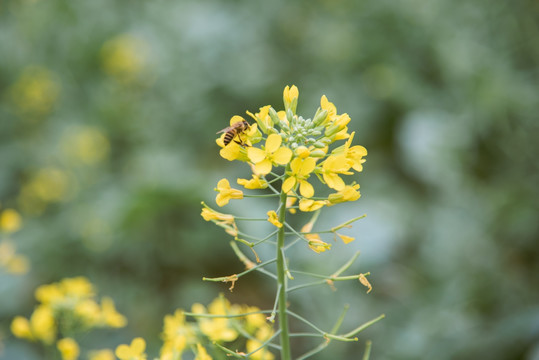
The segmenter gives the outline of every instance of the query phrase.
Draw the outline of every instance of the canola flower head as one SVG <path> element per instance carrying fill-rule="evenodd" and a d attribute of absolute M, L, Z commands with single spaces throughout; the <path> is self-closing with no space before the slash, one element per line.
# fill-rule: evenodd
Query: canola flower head
<path fill-rule="evenodd" d="M 147 355 L 145 354 L 146 344 L 145 340 L 140 337 L 136 337 L 138 338 L 133 339 L 130 345 L 122 344 L 117 347 L 115 353 L 117 357 L 121 360 L 147 360 Z"/>
<path fill-rule="evenodd" d="M 73 339 L 68 337 L 62 339 L 57 342 L 57 347 L 60 353 L 63 360 L 74 360 L 78 359 L 80 353 L 80 349 L 78 343 Z"/>
<path fill-rule="evenodd" d="M 221 207 L 227 205 L 231 199 L 243 199 L 243 192 L 240 190 L 231 188 L 228 179 L 221 179 L 218 183 L 216 189 L 214 189 L 220 193 L 216 197 L 216 201 L 217 205 Z"/>

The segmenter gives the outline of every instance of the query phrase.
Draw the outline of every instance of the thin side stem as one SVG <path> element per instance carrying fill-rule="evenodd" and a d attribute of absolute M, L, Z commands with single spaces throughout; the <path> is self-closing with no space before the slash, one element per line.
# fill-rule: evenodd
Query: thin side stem
<path fill-rule="evenodd" d="M 281 250 L 284 246 L 285 234 L 285 228 L 283 225 L 279 230 L 277 236 L 277 274 L 278 288 L 280 288 L 278 300 L 278 312 L 280 333 L 281 349 L 281 360 L 291 360 L 291 352 L 288 326 L 287 303 L 285 264 L 284 252 Z M 278 222 L 285 224 L 287 194 L 281 190 Z"/>

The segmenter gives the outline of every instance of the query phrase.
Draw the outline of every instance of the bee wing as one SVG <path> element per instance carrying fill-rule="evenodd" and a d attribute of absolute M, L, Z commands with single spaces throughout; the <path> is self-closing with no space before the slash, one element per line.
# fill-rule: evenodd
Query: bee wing
<path fill-rule="evenodd" d="M 230 131 L 231 130 L 235 127 L 232 126 L 230 126 L 221 130 L 216 133 L 217 134 Z"/>

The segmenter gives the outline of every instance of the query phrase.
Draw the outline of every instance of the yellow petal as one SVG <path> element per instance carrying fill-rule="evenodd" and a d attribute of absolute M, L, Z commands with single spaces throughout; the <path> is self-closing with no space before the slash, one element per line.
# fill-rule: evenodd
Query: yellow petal
<path fill-rule="evenodd" d="M 344 182 L 338 175 L 329 173 L 331 174 L 323 174 L 324 181 L 325 181 L 328 186 L 329 187 L 338 191 L 342 190 L 346 187 Z"/>
<path fill-rule="evenodd" d="M 302 162 L 301 169 L 299 173 L 300 175 L 305 176 L 311 173 L 315 169 L 316 165 L 316 160 L 313 158 L 309 158 L 311 157 L 307 158 Z"/>
<path fill-rule="evenodd" d="M 314 194 L 314 189 L 312 185 L 308 182 L 304 180 L 300 182 L 300 192 L 302 196 L 309 198 L 313 196 Z"/>
<path fill-rule="evenodd" d="M 220 191 L 228 189 L 230 189 L 230 185 L 228 180 L 225 178 L 224 178 L 220 180 L 217 185 L 217 189 Z"/>
<path fill-rule="evenodd" d="M 298 174 L 301 168 L 303 160 L 301 158 L 297 157 L 298 158 L 294 158 L 290 163 L 290 167 L 293 174 Z"/>
<path fill-rule="evenodd" d="M 241 122 L 246 120 L 241 116 L 236 115 L 234 116 L 230 119 L 230 126 L 231 126 L 237 123 L 237 122 Z"/>
<path fill-rule="evenodd" d="M 250 160 L 255 164 L 260 162 L 264 160 L 266 156 L 266 152 L 258 148 L 250 147 L 247 150 L 247 154 Z"/>
<path fill-rule="evenodd" d="M 289 163 L 292 156 L 293 154 L 291 150 L 285 147 L 281 147 L 273 154 L 273 158 L 274 162 L 281 165 L 285 165 Z"/>
<path fill-rule="evenodd" d="M 282 142 L 282 139 L 280 135 L 276 134 L 270 134 L 267 139 L 266 142 L 266 153 L 272 153 L 276 152 L 279 148 Z"/>
<path fill-rule="evenodd" d="M 116 356 L 120 359 L 128 359 L 131 355 L 131 351 L 128 345 L 122 344 L 117 347 L 115 352 Z"/>
<path fill-rule="evenodd" d="M 265 175 L 271 172 L 272 166 L 272 165 L 271 161 L 267 160 L 264 160 L 260 162 L 255 164 L 254 169 L 255 167 L 255 170 L 258 174 Z"/>
<path fill-rule="evenodd" d="M 216 196 L 216 204 L 220 207 L 222 207 L 229 203 L 230 198 L 229 196 L 225 196 L 221 193 Z"/>
<path fill-rule="evenodd" d="M 144 338 L 138 337 L 132 341 L 131 346 L 132 349 L 135 353 L 140 354 L 144 352 L 146 345 Z"/>
<path fill-rule="evenodd" d="M 296 182 L 296 178 L 294 177 L 289 177 L 283 182 L 282 187 L 282 191 L 287 192 L 288 192 L 295 186 Z"/>

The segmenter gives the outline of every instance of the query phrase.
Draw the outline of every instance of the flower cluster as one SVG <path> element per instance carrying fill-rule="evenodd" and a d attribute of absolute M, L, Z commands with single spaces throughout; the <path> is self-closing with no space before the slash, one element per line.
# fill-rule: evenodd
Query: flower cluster
<path fill-rule="evenodd" d="M 23 274 L 28 272 L 30 265 L 26 256 L 18 254 L 15 246 L 13 242 L 8 236 L 18 231 L 22 226 L 22 218 L 16 210 L 8 208 L 0 212 L 0 268 L 4 268 L 8 273 L 17 274 Z"/>
<path fill-rule="evenodd" d="M 337 108 L 323 95 L 319 107 L 312 119 L 306 119 L 295 113 L 299 95 L 297 87 L 286 87 L 284 91 L 284 110 L 278 112 L 269 105 L 262 107 L 258 113 L 254 114 L 247 112 L 254 122 L 247 131 L 237 134 L 242 141 L 233 141 L 225 146 L 223 141 L 225 133 L 216 142 L 222 148 L 219 155 L 228 160 L 239 160 L 251 165 L 253 176 L 251 180 L 237 179 L 237 183 L 248 189 L 265 189 L 271 181 L 266 177 L 270 175 L 282 179 L 282 189 L 298 200 L 299 210 L 307 212 L 346 201 L 356 201 L 360 196 L 359 185 L 354 182 L 347 184 L 343 178 L 363 170 L 362 166 L 368 151 L 361 145 L 352 146 L 354 132 L 348 133 L 348 125 L 350 118 L 348 114 L 338 114 Z M 217 186 L 217 205 L 224 206 L 232 199 L 243 199 L 243 191 L 231 188 L 228 179 L 222 179 Z M 336 191 L 327 196 L 315 197 L 315 190 L 312 183 L 312 178 L 317 178 L 330 189 Z M 235 115 L 230 122 L 231 126 L 238 122 L 245 121 L 243 117 Z M 285 170 L 279 175 L 272 171 L 280 166 Z M 330 148 L 337 141 L 345 141 L 344 144 Z M 258 147 L 254 145 L 263 141 L 264 145 Z"/>
<path fill-rule="evenodd" d="M 324 96 L 321 97 L 320 104 L 312 119 L 296 114 L 299 92 L 296 86 L 287 86 L 283 92 L 284 110 L 277 111 L 270 105 L 261 107 L 258 113 L 247 112 L 254 122 L 246 129 L 236 125 L 245 123 L 245 119 L 238 115 L 231 117 L 229 129 L 215 141 L 221 147 L 220 155 L 230 161 L 236 160 L 249 163 L 252 173 L 251 179 L 238 178 L 237 183 L 248 190 L 269 188 L 275 194 L 286 193 L 286 207 L 293 215 L 297 209 L 303 212 L 314 212 L 324 207 L 360 199 L 359 185 L 354 181 L 348 181 L 347 177 L 362 171 L 367 151 L 363 146 L 352 144 L 355 134 L 347 129 L 351 118 L 347 113 L 339 114 L 335 105 Z M 238 229 L 233 215 L 219 213 L 204 204 L 202 215 L 206 221 L 212 221 L 223 228 L 238 241 Z M 232 200 L 238 200 L 251 195 L 232 187 L 228 179 L 224 178 L 219 181 L 215 189 L 218 193 L 216 197 L 216 204 L 221 207 L 226 205 Z M 330 245 L 322 241 L 317 233 L 305 234 L 304 238 L 312 250 L 319 253 L 329 249 Z M 283 226 L 275 210 L 269 210 L 267 221 L 279 228 Z M 354 238 L 334 233 L 346 243 L 351 242 Z M 319 194 L 321 186 L 315 183 L 315 179 L 329 190 Z M 235 141 L 230 141 L 225 147 L 224 138 L 233 135 Z"/>
<path fill-rule="evenodd" d="M 11 331 L 17 337 L 33 341 L 39 341 L 48 346 L 56 342 L 63 360 L 76 359 L 79 353 L 78 345 L 73 338 L 65 337 L 57 341 L 59 337 L 100 327 L 120 328 L 126 325 L 126 318 L 115 310 L 114 301 L 107 297 L 103 297 L 99 304 L 96 298 L 96 291 L 93 285 L 84 277 L 66 278 L 59 282 L 40 286 L 35 292 L 35 296 L 39 303 L 29 319 L 21 316 L 15 317 L 11 325 Z"/>
<path fill-rule="evenodd" d="M 162 336 L 163 342 L 160 352 L 159 360 L 181 360 L 184 353 L 190 349 L 194 352 L 196 360 L 209 360 L 213 359 L 208 353 L 208 349 L 232 344 L 234 348 L 245 348 L 251 360 L 273 360 L 274 356 L 267 348 L 265 343 L 272 338 L 274 332 L 272 327 L 258 308 L 245 305 L 232 304 L 222 296 L 211 301 L 207 308 L 201 304 L 193 304 L 191 314 L 179 309 L 172 314 L 165 316 Z M 117 347 L 116 356 L 122 360 L 146 360 L 147 356 L 145 352 L 146 342 L 141 338 L 135 338 L 130 345 L 123 344 Z M 188 314 L 197 318 L 197 322 L 190 322 L 185 319 Z"/>

